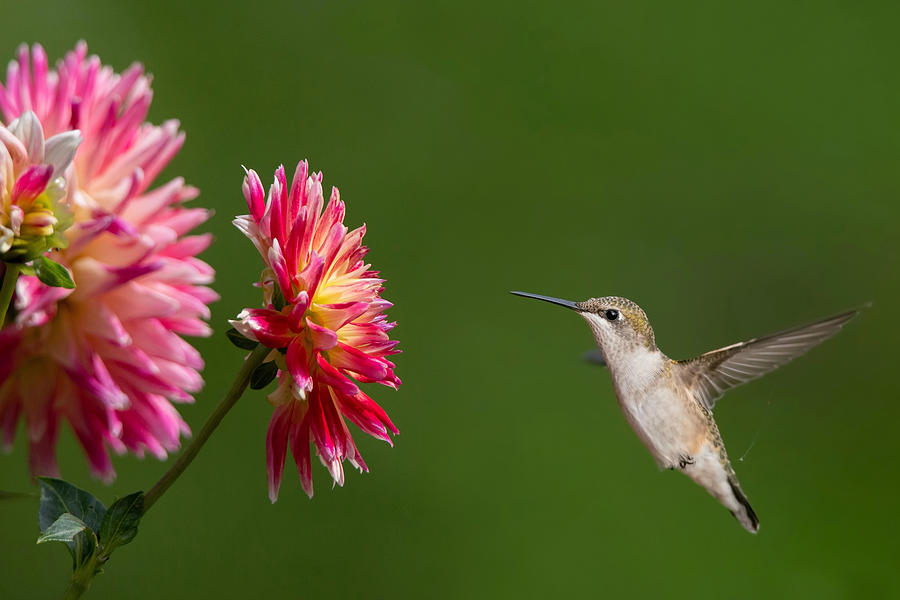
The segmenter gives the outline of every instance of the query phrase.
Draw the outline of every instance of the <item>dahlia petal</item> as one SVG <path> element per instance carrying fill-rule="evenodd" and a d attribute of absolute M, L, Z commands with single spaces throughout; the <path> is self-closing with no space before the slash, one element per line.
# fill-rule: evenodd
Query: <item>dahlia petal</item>
<path fill-rule="evenodd" d="M 12 169 L 14 165 L 24 165 L 28 159 L 28 150 L 22 142 L 15 134 L 0 123 L 0 152 L 2 152 L 3 163 L 7 172 L 3 174 L 5 181 L 11 181 Z"/>
<path fill-rule="evenodd" d="M 200 318 L 188 317 L 167 316 L 167 317 L 158 319 L 166 328 L 174 332 L 182 335 L 200 337 L 208 337 L 212 335 L 212 329 L 204 322 Z"/>
<path fill-rule="evenodd" d="M 191 345 L 162 324 L 157 318 L 128 321 L 123 327 L 131 338 L 140 339 L 142 349 L 150 356 L 166 358 L 188 366 L 194 369 L 199 370 L 203 368 L 204 362 L 199 352 Z"/>
<path fill-rule="evenodd" d="M 108 301 L 116 305 L 119 318 L 124 321 L 134 319 L 178 316 L 181 306 L 178 301 L 167 294 L 146 285 L 141 285 L 133 280 L 105 293 Z"/>
<path fill-rule="evenodd" d="M 272 245 L 269 249 L 268 253 L 269 263 L 275 273 L 280 288 L 285 298 L 289 301 L 293 301 L 296 297 L 282 252 L 278 240 L 274 239 Z"/>
<path fill-rule="evenodd" d="M 158 270 L 163 265 L 160 261 L 123 267 L 110 267 L 90 257 L 85 257 L 78 260 L 72 267 L 73 277 L 78 284 L 72 295 L 73 299 L 91 298 L 117 288 L 135 279 Z"/>
<path fill-rule="evenodd" d="M 13 134 L 21 140 L 26 150 L 30 161 L 34 164 L 40 164 L 44 162 L 45 143 L 43 129 L 40 121 L 32 111 L 28 110 L 10 124 L 9 129 Z"/>
<path fill-rule="evenodd" d="M 33 74 L 32 79 L 34 90 L 34 105 L 36 112 L 41 113 L 46 109 L 49 100 L 47 74 L 48 60 L 45 52 L 43 48 L 40 44 L 34 44 L 31 53 L 33 69 Z"/>
<path fill-rule="evenodd" d="M 338 188 L 333 187 L 330 199 L 320 220 L 317 229 L 317 236 L 324 237 L 335 225 L 342 224 L 345 214 L 345 206 L 340 197 Z M 346 227 L 344 231 L 346 234 Z"/>
<path fill-rule="evenodd" d="M 304 188 L 308 169 L 308 165 L 305 160 L 301 160 L 295 169 L 290 189 L 288 200 L 287 223 L 294 223 L 304 202 Z"/>
<path fill-rule="evenodd" d="M 200 391 L 203 387 L 203 379 L 198 372 L 194 369 L 169 360 L 165 360 L 157 357 L 154 362 L 158 369 L 160 377 L 169 383 L 187 392 L 194 393 Z"/>
<path fill-rule="evenodd" d="M 47 140 L 45 162 L 53 167 L 52 176 L 61 176 L 72 162 L 81 141 L 80 131 L 75 130 L 58 134 Z"/>
<path fill-rule="evenodd" d="M 343 239 L 346 234 L 347 230 L 341 223 L 335 223 L 321 244 L 321 251 L 324 263 L 328 266 L 332 264 L 336 255 L 339 250 Z"/>
<path fill-rule="evenodd" d="M 92 304 L 89 309 L 78 311 L 78 318 L 81 326 L 86 333 L 107 340 L 117 346 L 123 347 L 128 345 L 132 342 L 132 338 L 125 329 L 122 323 L 115 312 L 110 310 L 103 302 L 99 301 Z"/>
<path fill-rule="evenodd" d="M 347 324 L 366 312 L 368 308 L 368 304 L 364 302 L 344 302 L 346 303 L 328 304 L 320 305 L 316 307 L 316 313 L 324 327 L 336 331 L 341 329 Z"/>
<path fill-rule="evenodd" d="M 30 471 L 36 476 L 40 476 L 59 477 L 60 475 L 55 453 L 55 448 L 58 435 L 58 426 L 54 417 L 53 422 L 42 437 L 29 440 L 29 454 L 28 461 Z"/>
<path fill-rule="evenodd" d="M 49 165 L 36 165 L 29 168 L 17 179 L 10 196 L 12 202 L 20 204 L 24 202 L 31 201 L 44 191 L 49 181 L 53 171 L 53 167 Z"/>
<path fill-rule="evenodd" d="M 287 348 L 287 352 L 285 357 L 288 370 L 296 386 L 302 390 L 309 390 L 312 386 L 312 380 L 308 363 L 309 358 L 301 337 L 297 336 L 291 341 Z"/>
<path fill-rule="evenodd" d="M 336 369 L 321 355 L 316 355 L 317 363 L 320 369 L 320 377 L 324 383 L 334 388 L 339 394 L 352 396 L 357 394 L 360 390 L 355 384 Z"/>
<path fill-rule="evenodd" d="M 336 481 L 343 476 L 342 470 L 337 470 L 340 466 L 340 461 L 338 457 L 338 449 L 326 416 L 321 396 L 321 390 L 316 389 L 310 397 L 307 415 L 314 443 L 321 461 L 332 474 L 332 478 Z"/>
<path fill-rule="evenodd" d="M 312 252 L 307 266 L 298 274 L 298 278 L 302 283 L 303 287 L 308 294 L 310 298 L 314 297 L 317 289 L 321 281 L 324 270 L 324 260 L 316 252 Z"/>
<path fill-rule="evenodd" d="M 251 169 L 249 171 L 245 169 L 246 174 L 243 183 L 243 193 L 248 205 L 251 215 L 256 223 L 260 221 L 265 211 L 264 189 L 260 179 L 257 173 Z"/>
<path fill-rule="evenodd" d="M 188 209 L 184 208 L 166 218 L 166 225 L 174 231 L 177 235 L 181 236 L 192 230 L 209 219 L 210 213 L 208 210 L 199 208 L 193 209 Z"/>
<path fill-rule="evenodd" d="M 350 371 L 366 377 L 374 381 L 379 381 L 383 380 L 388 376 L 389 370 L 388 366 L 383 359 L 374 358 L 346 344 L 338 343 L 337 348 L 328 353 L 329 362 L 338 369 L 342 369 Z"/>
<path fill-rule="evenodd" d="M 242 335 L 272 348 L 280 348 L 287 347 L 296 336 L 295 332 L 291 330 L 289 319 L 284 315 L 271 309 L 245 309 L 238 315 L 236 320 L 229 321 Z"/>
<path fill-rule="evenodd" d="M 286 263 L 290 272 L 296 272 L 306 257 L 301 255 L 301 249 L 307 214 L 307 208 L 304 206 L 299 209 L 297 214 L 294 218 L 284 251 Z"/>
<path fill-rule="evenodd" d="M 273 504 L 277 499 L 283 473 L 289 436 L 290 420 L 292 412 L 292 402 L 276 407 L 269 424 L 266 440 L 266 455 L 269 490 L 269 498 Z"/>
<path fill-rule="evenodd" d="M 337 399 L 342 414 L 367 434 L 387 442 L 392 445 L 392 441 L 387 433 L 399 434 L 399 432 L 382 408 L 369 397 L 361 391 L 358 394 L 351 396 L 337 394 Z"/>
<path fill-rule="evenodd" d="M 307 317 L 306 322 L 313 346 L 313 349 L 317 351 L 326 351 L 335 347 L 338 343 L 338 335 L 333 331 L 317 324 Z"/>
<path fill-rule="evenodd" d="M 193 257 L 207 249 L 211 243 L 213 238 L 211 233 L 201 234 L 202 235 L 187 236 L 182 238 L 176 242 L 170 244 L 165 248 L 160 251 L 160 254 L 173 258 L 180 259 L 193 260 Z M 202 263 L 205 267 L 211 271 L 211 268 L 206 263 Z"/>
<path fill-rule="evenodd" d="M 314 490 L 312 481 L 309 428 L 306 424 L 305 418 L 304 421 L 292 428 L 290 432 L 290 443 L 292 454 L 296 463 L 302 488 L 309 498 L 313 497 Z"/>

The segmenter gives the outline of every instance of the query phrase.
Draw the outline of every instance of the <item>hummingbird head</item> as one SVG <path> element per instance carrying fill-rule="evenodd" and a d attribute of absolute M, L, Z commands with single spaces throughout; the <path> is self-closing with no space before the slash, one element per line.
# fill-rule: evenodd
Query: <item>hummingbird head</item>
<path fill-rule="evenodd" d="M 538 299 L 569 308 L 579 313 L 587 322 L 591 328 L 597 343 L 605 354 L 609 350 L 631 346 L 643 346 L 651 350 L 656 348 L 654 334 L 644 311 L 635 303 L 625 298 L 612 296 L 593 298 L 580 302 L 576 302 L 540 295 L 513 291 L 514 295 Z"/>

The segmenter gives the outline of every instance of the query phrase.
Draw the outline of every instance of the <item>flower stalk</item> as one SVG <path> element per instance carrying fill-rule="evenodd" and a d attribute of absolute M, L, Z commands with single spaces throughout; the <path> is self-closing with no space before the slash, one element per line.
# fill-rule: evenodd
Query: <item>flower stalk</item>
<path fill-rule="evenodd" d="M 146 514 L 149 510 L 180 476 L 194 459 L 208 439 L 247 388 L 252 372 L 263 363 L 271 349 L 259 344 L 246 358 L 235 380 L 223 399 L 206 421 L 202 428 L 185 449 L 173 465 L 144 497 L 142 514 Z"/>

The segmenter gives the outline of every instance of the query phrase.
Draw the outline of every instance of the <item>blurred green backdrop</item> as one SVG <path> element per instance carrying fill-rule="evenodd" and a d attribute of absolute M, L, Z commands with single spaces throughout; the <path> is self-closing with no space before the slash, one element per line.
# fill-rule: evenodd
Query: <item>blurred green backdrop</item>
<path fill-rule="evenodd" d="M 207 360 L 207 389 L 183 413 L 196 431 L 227 388 L 241 357 L 224 339 L 225 319 L 260 301 L 252 283 L 261 265 L 255 250 L 229 223 L 243 211 L 240 164 L 255 167 L 268 183 L 275 166 L 308 157 L 348 203 L 348 225 L 368 222 L 372 262 L 384 273 L 404 353 L 397 360 L 402 390 L 371 390 L 402 431 L 394 449 L 356 433 L 371 474 L 350 473 L 345 488 L 331 490 L 325 469 L 315 464 L 316 497 L 303 495 L 290 458 L 280 500 L 271 506 L 266 495 L 264 438 L 271 410 L 260 393 L 246 395 L 186 474 L 148 516 L 135 543 L 116 553 L 89 598 L 295 597 L 299 598 L 702 597 L 880 598 L 899 595 L 898 542 L 897 352 L 900 189 L 899 5 L 889 2 L 630 3 L 626 2 L 175 2 L 4 2 L 0 55 L 11 59 L 18 43 L 40 41 L 55 61 L 80 38 L 118 71 L 140 59 L 154 75 L 153 121 L 179 117 L 188 142 L 164 175 L 182 175 L 203 191 L 198 203 L 217 210 L 208 227 L 218 239 L 204 257 L 218 269 L 215 338 L 197 341 Z M 606 372 L 578 360 L 591 341 L 587 327 L 574 314 L 507 295 L 514 288 L 577 299 L 608 294 L 628 295 L 647 310 L 664 352 L 681 358 L 872 300 L 875 305 L 836 339 L 772 375 L 732 392 L 716 409 L 738 475 L 763 523 L 759 536 L 750 536 L 707 494 L 683 476 L 659 471 L 620 415 Z M 71 562 L 62 547 L 36 546 L 36 502 L 21 499 L 0 505 L 0 598 L 53 598 L 64 588 Z M 60 445 L 63 474 L 106 500 L 152 485 L 169 464 L 120 456 L 112 487 L 92 481 L 70 433 Z M 0 489 L 31 490 L 22 442 L 0 460 Z"/>

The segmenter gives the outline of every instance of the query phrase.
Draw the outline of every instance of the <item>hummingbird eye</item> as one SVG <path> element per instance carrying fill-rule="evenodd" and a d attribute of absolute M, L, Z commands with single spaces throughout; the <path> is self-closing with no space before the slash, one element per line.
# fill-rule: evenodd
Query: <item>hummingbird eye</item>
<path fill-rule="evenodd" d="M 605 316 L 609 321 L 613 321 L 618 319 L 619 317 L 619 311 L 614 309 L 609 309 L 605 311 Z"/>

